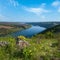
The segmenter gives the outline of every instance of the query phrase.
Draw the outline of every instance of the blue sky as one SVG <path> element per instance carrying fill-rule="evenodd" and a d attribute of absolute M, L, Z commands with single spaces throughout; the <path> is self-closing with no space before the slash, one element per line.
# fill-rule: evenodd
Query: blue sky
<path fill-rule="evenodd" d="M 60 21 L 60 0 L 0 0 L 0 22 L 40 22 L 53 21 Z"/>

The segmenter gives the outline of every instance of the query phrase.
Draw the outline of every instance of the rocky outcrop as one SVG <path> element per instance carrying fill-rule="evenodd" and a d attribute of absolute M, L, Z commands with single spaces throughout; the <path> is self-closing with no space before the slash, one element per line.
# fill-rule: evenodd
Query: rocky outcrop
<path fill-rule="evenodd" d="M 17 44 L 18 48 L 22 49 L 29 46 L 30 45 L 27 41 L 19 40 Z"/>
<path fill-rule="evenodd" d="M 0 41 L 0 47 L 3 47 L 8 45 L 9 43 L 5 41 Z"/>

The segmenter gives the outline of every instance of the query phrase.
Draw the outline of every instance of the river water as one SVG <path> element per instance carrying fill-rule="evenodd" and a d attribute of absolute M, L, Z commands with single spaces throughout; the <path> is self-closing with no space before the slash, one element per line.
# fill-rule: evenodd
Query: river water
<path fill-rule="evenodd" d="M 45 30 L 46 28 L 38 26 L 33 26 L 29 28 L 24 30 L 15 32 L 11 34 L 13 37 L 16 37 L 21 35 L 27 37 L 32 37 L 32 36 L 41 32 Z"/>

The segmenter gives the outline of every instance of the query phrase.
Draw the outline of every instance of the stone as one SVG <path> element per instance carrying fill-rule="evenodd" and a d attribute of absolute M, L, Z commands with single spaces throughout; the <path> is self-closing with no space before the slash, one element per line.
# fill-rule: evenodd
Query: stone
<path fill-rule="evenodd" d="M 0 41 L 0 46 L 2 47 L 8 45 L 8 42 L 4 41 Z"/>
<path fill-rule="evenodd" d="M 20 49 L 24 49 L 22 48 L 26 47 L 30 45 L 27 41 L 19 40 L 17 44 Z"/>

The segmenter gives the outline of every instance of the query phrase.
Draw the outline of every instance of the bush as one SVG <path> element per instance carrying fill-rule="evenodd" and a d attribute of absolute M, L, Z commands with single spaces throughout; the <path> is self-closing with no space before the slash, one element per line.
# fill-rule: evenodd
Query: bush
<path fill-rule="evenodd" d="M 18 36 L 18 39 L 23 40 L 27 39 L 23 36 Z"/>

